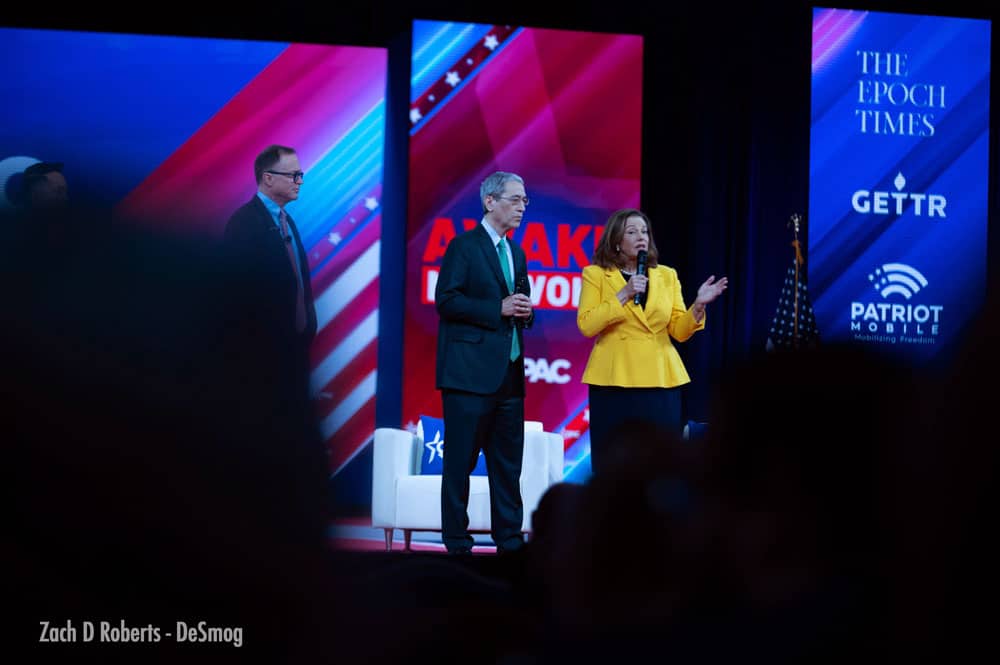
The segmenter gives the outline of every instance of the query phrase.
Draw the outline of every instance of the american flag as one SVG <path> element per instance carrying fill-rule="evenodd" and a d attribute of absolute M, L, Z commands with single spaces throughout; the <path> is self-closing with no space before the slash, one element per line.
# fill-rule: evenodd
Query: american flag
<path fill-rule="evenodd" d="M 803 260 L 798 239 L 791 243 L 795 249 L 795 256 L 787 272 L 779 298 L 775 314 L 770 327 L 766 345 L 767 351 L 790 350 L 815 347 L 819 342 L 819 334 L 812 305 L 810 301 Z"/>

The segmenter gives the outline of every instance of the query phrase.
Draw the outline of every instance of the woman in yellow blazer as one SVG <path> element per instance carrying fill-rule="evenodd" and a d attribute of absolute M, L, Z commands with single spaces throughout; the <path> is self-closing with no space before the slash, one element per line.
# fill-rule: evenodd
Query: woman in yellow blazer
<path fill-rule="evenodd" d="M 691 381 L 672 339 L 682 343 L 705 326 L 705 308 L 727 288 L 728 279 L 711 276 L 699 287 L 696 299 L 690 308 L 685 307 L 679 280 L 675 269 L 657 264 L 658 253 L 651 234 L 648 216 L 636 209 L 623 209 L 611 215 L 596 248 L 592 264 L 584 268 L 577 320 L 580 332 L 596 339 L 582 379 L 589 387 L 589 423 L 592 472 L 597 473 L 613 462 L 612 439 L 621 425 L 630 420 L 639 419 L 654 423 L 678 435 L 681 431 L 681 403 L 679 387 Z M 646 252 L 647 275 L 636 274 L 640 252 Z"/>

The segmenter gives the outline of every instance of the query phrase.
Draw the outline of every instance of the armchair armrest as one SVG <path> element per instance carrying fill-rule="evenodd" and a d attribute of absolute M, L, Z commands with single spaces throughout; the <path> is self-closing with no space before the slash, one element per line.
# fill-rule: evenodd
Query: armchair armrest
<path fill-rule="evenodd" d="M 525 431 L 524 438 L 524 449 L 520 482 L 520 488 L 523 502 L 524 516 L 523 528 L 528 531 L 531 527 L 531 517 L 540 499 L 550 484 L 553 445 L 551 437 L 559 438 L 561 443 L 561 436 L 533 429 Z M 560 445 L 560 460 L 562 456 L 562 449 Z"/>
<path fill-rule="evenodd" d="M 558 483 L 564 481 L 565 451 L 565 445 L 563 435 L 556 433 L 546 433 L 549 438 L 549 485 Z"/>
<path fill-rule="evenodd" d="M 398 477 L 415 474 L 421 441 L 408 431 L 395 428 L 377 428 L 374 433 L 373 452 L 372 523 L 372 527 L 391 527 L 395 522 L 395 509 L 396 481 Z"/>

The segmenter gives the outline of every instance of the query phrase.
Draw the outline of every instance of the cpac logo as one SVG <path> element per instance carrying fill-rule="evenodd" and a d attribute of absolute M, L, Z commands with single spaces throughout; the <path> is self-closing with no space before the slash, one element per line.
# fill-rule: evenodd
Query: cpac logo
<path fill-rule="evenodd" d="M 566 370 L 570 369 L 571 365 L 566 359 L 557 359 L 550 364 L 547 359 L 541 358 L 537 359 L 533 359 L 525 357 L 525 374 L 527 379 L 532 383 L 543 381 L 549 384 L 564 384 L 569 382 L 570 378 L 568 374 L 560 373 L 560 370 Z"/>
<path fill-rule="evenodd" d="M 947 200 L 945 196 L 936 194 L 910 193 L 902 191 L 906 184 L 906 180 L 900 171 L 893 182 L 897 192 L 859 190 L 854 193 L 851 200 L 853 209 L 860 214 L 873 214 L 886 215 L 891 214 L 902 215 L 907 201 L 912 202 L 912 209 L 914 216 L 946 217 Z"/>
<path fill-rule="evenodd" d="M 432 463 L 435 458 L 435 454 L 438 458 L 443 460 L 444 452 L 443 446 L 444 441 L 441 437 L 441 431 L 439 430 L 434 432 L 434 437 L 432 440 L 425 442 L 424 446 L 428 450 L 429 456 L 427 462 Z"/>
<path fill-rule="evenodd" d="M 433 439 L 424 443 L 428 455 L 425 463 L 425 467 L 434 464 L 436 458 L 439 464 L 443 464 L 444 451 L 444 441 L 441 430 L 435 430 Z M 479 451 L 477 466 L 474 469 L 472 475 L 485 475 L 486 470 L 484 465 L 483 450 Z"/>

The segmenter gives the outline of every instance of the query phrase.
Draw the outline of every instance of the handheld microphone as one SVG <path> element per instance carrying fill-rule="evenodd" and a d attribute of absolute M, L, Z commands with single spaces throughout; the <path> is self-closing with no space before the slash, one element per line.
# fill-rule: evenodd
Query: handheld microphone
<path fill-rule="evenodd" d="M 647 267 L 647 250 L 640 250 L 637 254 L 637 270 L 635 274 L 645 276 Z M 644 294 L 636 292 L 633 299 L 634 304 L 639 305 L 641 301 L 641 296 Z"/>
<path fill-rule="evenodd" d="M 524 274 L 518 277 L 516 285 L 515 293 L 526 295 L 529 295 L 528 283 L 527 278 Z"/>
<path fill-rule="evenodd" d="M 530 292 L 526 275 L 520 275 L 517 280 L 515 288 L 515 293 L 529 296 Z M 525 324 L 524 319 L 514 317 L 514 322 L 516 327 L 524 328 Z"/>

